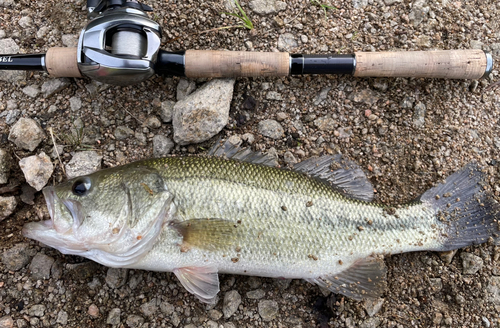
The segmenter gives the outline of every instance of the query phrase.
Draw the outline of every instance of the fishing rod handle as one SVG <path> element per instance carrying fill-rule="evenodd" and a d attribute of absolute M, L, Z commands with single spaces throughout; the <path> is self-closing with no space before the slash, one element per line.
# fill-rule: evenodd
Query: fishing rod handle
<path fill-rule="evenodd" d="M 81 74 L 77 64 L 77 48 L 53 47 L 48 49 L 45 58 L 45 67 L 48 73 L 53 77 L 82 77 L 82 74 Z"/>
<path fill-rule="evenodd" d="M 357 52 L 353 55 L 339 55 L 335 54 L 315 55 L 307 55 L 282 53 L 244 52 L 197 50 L 187 50 L 184 56 L 185 76 L 192 78 L 247 77 L 300 75 L 305 74 L 351 74 L 358 77 L 400 77 L 466 79 L 478 79 L 490 73 L 492 69 L 493 63 L 491 55 L 481 50 L 473 49 L 469 50 L 414 51 L 402 52 Z"/>
<path fill-rule="evenodd" d="M 493 63 L 491 55 L 477 49 L 471 49 L 469 50 L 451 50 L 429 51 L 387 52 L 355 52 L 356 66 L 353 75 L 357 77 L 405 77 L 428 78 L 467 79 L 478 79 L 490 73 L 492 69 Z"/>

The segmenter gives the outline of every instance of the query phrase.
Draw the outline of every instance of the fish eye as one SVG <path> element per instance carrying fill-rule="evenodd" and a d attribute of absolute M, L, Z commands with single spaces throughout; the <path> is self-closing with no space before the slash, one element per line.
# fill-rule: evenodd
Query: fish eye
<path fill-rule="evenodd" d="M 84 196 L 87 194 L 91 187 L 91 183 L 89 179 L 87 178 L 80 178 L 75 181 L 72 186 L 72 191 L 74 195 L 79 196 Z"/>

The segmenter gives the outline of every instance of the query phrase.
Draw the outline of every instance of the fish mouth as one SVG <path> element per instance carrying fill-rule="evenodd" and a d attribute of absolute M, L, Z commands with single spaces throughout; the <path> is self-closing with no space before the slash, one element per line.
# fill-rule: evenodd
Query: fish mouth
<path fill-rule="evenodd" d="M 50 219 L 37 222 L 29 222 L 23 226 L 22 233 L 25 237 L 37 240 L 43 242 L 44 236 L 54 231 L 54 224 L 53 220 L 55 211 L 54 206 L 56 195 L 53 187 L 47 187 L 42 190 L 44 196 L 50 217 Z"/>

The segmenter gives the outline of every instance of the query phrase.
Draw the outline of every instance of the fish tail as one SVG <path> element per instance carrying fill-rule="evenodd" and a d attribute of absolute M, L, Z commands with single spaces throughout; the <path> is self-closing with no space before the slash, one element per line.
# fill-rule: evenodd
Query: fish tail
<path fill-rule="evenodd" d="M 448 177 L 444 183 L 440 184 L 424 193 L 420 199 L 423 203 L 427 203 L 437 210 L 437 219 L 441 228 L 441 234 L 443 238 L 443 242 L 441 247 L 436 251 L 447 251 L 487 242 L 489 238 L 498 239 L 500 212 L 500 206 L 485 190 L 484 174 L 480 169 L 476 163 L 470 163 L 461 170 Z"/>

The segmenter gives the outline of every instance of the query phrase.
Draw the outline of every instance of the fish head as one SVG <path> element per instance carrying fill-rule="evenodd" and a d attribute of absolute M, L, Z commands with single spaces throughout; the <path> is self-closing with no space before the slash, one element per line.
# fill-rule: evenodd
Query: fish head
<path fill-rule="evenodd" d="M 135 263 L 151 249 L 162 230 L 164 224 L 174 215 L 175 209 L 173 198 L 160 174 L 154 169 L 138 165 L 127 165 L 127 166 L 104 170 L 88 175 L 75 178 L 59 185 L 44 188 L 43 192 L 51 220 L 27 223 L 23 228 L 24 236 L 37 240 L 66 254 L 74 254 L 89 258 L 108 266 L 121 267 Z"/>

